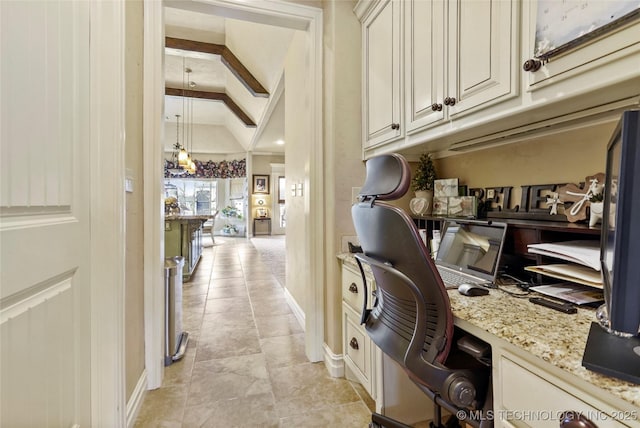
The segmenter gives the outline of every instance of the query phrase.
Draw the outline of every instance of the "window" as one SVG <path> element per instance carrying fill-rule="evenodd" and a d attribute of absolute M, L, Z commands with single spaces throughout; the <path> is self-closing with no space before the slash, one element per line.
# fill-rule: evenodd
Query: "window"
<path fill-rule="evenodd" d="M 181 215 L 212 215 L 217 209 L 217 179 L 171 179 L 165 181 L 165 197 L 173 196 L 177 197 Z"/>

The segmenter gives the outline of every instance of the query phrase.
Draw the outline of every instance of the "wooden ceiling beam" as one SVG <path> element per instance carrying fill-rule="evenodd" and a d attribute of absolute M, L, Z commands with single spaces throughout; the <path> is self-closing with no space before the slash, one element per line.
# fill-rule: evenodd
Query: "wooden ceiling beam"
<path fill-rule="evenodd" d="M 269 93 L 233 53 L 229 48 L 224 45 L 167 37 L 165 39 L 165 46 L 168 48 L 212 54 L 221 56 L 222 61 L 247 89 L 253 96 L 260 97 L 268 97 Z"/>
<path fill-rule="evenodd" d="M 221 92 L 213 92 L 194 90 L 190 90 L 178 88 L 173 88 L 165 87 L 165 95 L 185 97 L 205 99 L 218 101 L 222 101 L 247 127 L 256 127 L 256 125 L 253 121 L 238 105 L 234 100 L 225 93 Z"/>

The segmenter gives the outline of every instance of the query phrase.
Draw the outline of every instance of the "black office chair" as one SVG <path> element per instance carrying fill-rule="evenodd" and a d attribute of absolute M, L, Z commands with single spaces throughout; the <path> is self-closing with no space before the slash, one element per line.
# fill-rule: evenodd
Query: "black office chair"
<path fill-rule="evenodd" d="M 384 202 L 400 198 L 408 191 L 410 180 L 410 170 L 407 162 L 401 155 L 393 154 L 370 158 L 366 164 L 366 179 L 359 196 L 359 202 L 352 207 L 352 217 L 363 252 L 355 255 L 367 288 L 362 263 L 369 265 L 376 281 L 376 293 L 373 308 L 367 311 L 365 301 L 361 320 L 373 342 L 385 353 L 402 366 L 410 378 L 434 403 L 434 418 L 431 427 L 442 427 L 442 407 L 474 427 L 493 427 L 489 411 L 492 407 L 492 395 L 490 375 L 490 346 L 476 338 L 464 336 L 454 326 L 450 303 L 446 289 L 412 219 L 401 209 Z M 407 426 L 379 414 L 373 414 L 371 426 L 394 428 Z M 459 426 L 456 418 L 451 418 L 445 426 Z"/>

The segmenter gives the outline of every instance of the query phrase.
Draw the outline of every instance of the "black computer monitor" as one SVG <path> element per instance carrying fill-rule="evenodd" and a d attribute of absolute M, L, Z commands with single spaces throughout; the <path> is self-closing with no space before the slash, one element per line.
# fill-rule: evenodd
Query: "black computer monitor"
<path fill-rule="evenodd" d="M 633 110 L 624 112 L 608 145 L 607 154 L 606 175 L 603 220 L 601 232 L 601 259 L 606 310 L 608 318 L 608 329 L 615 334 L 637 336 L 640 330 L 640 110 Z"/>
<path fill-rule="evenodd" d="M 587 369 L 635 383 L 640 385 L 640 169 L 640 111 L 626 111 L 622 116 L 607 148 L 607 158 L 603 222 L 601 232 L 601 263 L 604 288 L 605 304 L 598 311 L 598 319 L 603 329 L 594 322 L 591 326 L 587 339 L 582 364 Z"/>

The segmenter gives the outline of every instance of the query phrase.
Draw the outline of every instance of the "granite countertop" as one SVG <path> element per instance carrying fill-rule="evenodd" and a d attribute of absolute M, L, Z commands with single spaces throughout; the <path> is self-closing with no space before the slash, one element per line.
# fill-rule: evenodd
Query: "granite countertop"
<path fill-rule="evenodd" d="M 454 317 L 467 322 L 478 328 L 523 350 L 562 370 L 571 374 L 636 406 L 640 406 L 640 387 L 632 383 L 599 374 L 588 370 L 581 365 L 585 345 L 591 323 L 596 320 L 594 308 L 579 308 L 577 314 L 567 314 L 533 304 L 526 298 L 518 298 L 493 288 L 487 296 L 475 297 L 462 296 L 457 290 L 449 290 L 449 296 Z M 345 263 L 358 268 L 352 254 L 344 253 L 337 256 Z"/>
<path fill-rule="evenodd" d="M 206 221 L 215 217 L 216 216 L 210 215 L 187 215 L 175 214 L 171 214 L 169 215 L 165 215 L 165 221 L 171 221 L 175 220 L 184 221 L 202 221 L 202 222 Z"/>

